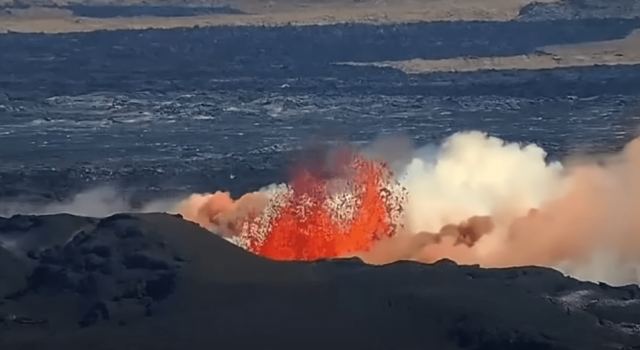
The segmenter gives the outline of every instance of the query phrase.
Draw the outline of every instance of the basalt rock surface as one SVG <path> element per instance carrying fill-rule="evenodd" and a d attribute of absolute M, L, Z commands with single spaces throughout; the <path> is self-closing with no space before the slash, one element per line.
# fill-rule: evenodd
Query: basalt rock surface
<path fill-rule="evenodd" d="M 384 266 L 369 266 L 357 259 L 286 263 L 270 261 L 253 255 L 179 217 L 166 214 L 120 214 L 103 219 L 86 218 L 67 215 L 39 216 L 18 216 L 0 220 L 0 293 L 0 344 L 1 348 L 76 349 L 150 348 L 159 349 L 230 347 L 238 349 L 261 347 L 287 349 L 301 348 L 416 349 L 634 349 L 640 346 L 640 290 L 637 286 L 617 287 L 578 281 L 551 269 L 533 267 L 486 269 L 443 261 L 430 265 L 400 262 Z"/>

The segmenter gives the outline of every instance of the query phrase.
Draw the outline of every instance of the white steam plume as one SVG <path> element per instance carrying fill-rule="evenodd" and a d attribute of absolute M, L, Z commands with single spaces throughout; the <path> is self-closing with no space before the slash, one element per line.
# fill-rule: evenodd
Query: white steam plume
<path fill-rule="evenodd" d="M 554 267 L 580 278 L 604 281 L 616 284 L 640 282 L 640 139 L 633 140 L 620 153 L 591 159 L 584 157 L 578 161 L 548 162 L 544 150 L 533 144 L 524 145 L 506 142 L 479 132 L 465 132 L 452 135 L 434 152 L 431 147 L 427 153 L 418 150 L 397 177 L 408 191 L 409 197 L 405 207 L 406 229 L 388 242 L 383 242 L 364 257 L 374 262 L 386 262 L 402 259 L 429 261 L 448 258 L 464 263 L 478 263 L 484 266 L 544 265 Z M 470 218 L 486 218 L 491 224 L 478 225 L 478 220 L 469 223 Z"/>

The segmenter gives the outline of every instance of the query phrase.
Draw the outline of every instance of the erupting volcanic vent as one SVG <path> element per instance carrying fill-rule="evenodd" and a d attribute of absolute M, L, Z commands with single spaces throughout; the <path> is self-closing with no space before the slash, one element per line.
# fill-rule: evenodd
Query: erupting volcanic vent
<path fill-rule="evenodd" d="M 346 177 L 334 179 L 325 179 L 304 169 L 296 175 L 285 195 L 276 196 L 277 212 L 270 221 L 266 235 L 259 234 L 259 225 L 245 224 L 248 229 L 241 233 L 249 241 L 248 248 L 259 255 L 282 260 L 315 260 L 323 258 L 343 256 L 357 252 L 368 250 L 375 241 L 393 235 L 400 213 L 402 199 L 393 188 L 392 174 L 384 164 L 358 156 L 353 156 L 350 163 L 351 168 Z"/>
<path fill-rule="evenodd" d="M 259 255 L 278 260 L 313 260 L 340 257 L 357 256 L 369 263 L 382 264 L 400 260 L 413 260 L 430 263 L 446 257 L 462 264 L 479 264 L 486 267 L 537 265 L 557 267 L 575 276 L 618 283 L 640 280 L 640 217 L 640 138 L 632 140 L 618 153 L 571 159 L 565 163 L 547 160 L 546 152 L 537 145 L 506 142 L 480 132 L 465 132 L 452 135 L 437 147 L 427 147 L 406 151 L 407 157 L 389 155 L 390 150 L 372 147 L 361 152 L 339 153 L 337 158 L 321 164 L 330 170 L 307 167 L 295 173 L 290 183 L 267 188 L 232 199 L 228 193 L 196 194 L 183 201 L 177 209 L 183 216 Z M 392 160 L 395 174 L 383 163 L 365 155 Z"/>
<path fill-rule="evenodd" d="M 179 211 L 188 219 L 199 223 L 203 226 L 231 237 L 235 243 L 259 255 L 278 260 L 313 260 L 347 256 L 369 250 L 376 241 L 393 236 L 401 222 L 402 206 L 406 199 L 405 192 L 395 180 L 389 168 L 384 163 L 350 152 L 336 166 L 339 170 L 337 175 L 327 176 L 305 168 L 299 169 L 289 184 L 274 191 L 269 195 L 263 192 L 250 193 L 234 201 L 225 193 L 218 192 L 210 195 L 193 195 Z"/>

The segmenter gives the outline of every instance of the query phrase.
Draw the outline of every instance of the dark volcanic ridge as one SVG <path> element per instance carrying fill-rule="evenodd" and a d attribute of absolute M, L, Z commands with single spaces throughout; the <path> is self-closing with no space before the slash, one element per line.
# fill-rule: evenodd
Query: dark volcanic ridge
<path fill-rule="evenodd" d="M 640 16 L 640 3 L 636 0 L 563 0 L 559 1 L 546 3 L 542 2 L 533 2 L 525 6 L 520 10 L 519 17 L 520 20 L 531 20 L 535 21 L 542 20 L 576 19 L 595 18 L 630 18 Z"/>
<path fill-rule="evenodd" d="M 356 259 L 289 263 L 270 261 L 251 254 L 179 217 L 166 214 L 119 214 L 103 219 L 87 218 L 68 215 L 20 216 L 0 220 L 0 294 L 0 346 L 11 349 L 28 347 L 42 349 L 81 348 L 103 349 L 124 348 L 209 348 L 213 345 L 232 348 L 265 347 L 319 349 L 329 347 L 415 349 L 429 347 L 445 349 L 634 349 L 640 346 L 640 289 L 636 286 L 616 287 L 577 281 L 550 269 L 534 267 L 487 269 L 444 261 L 431 265 L 408 262 L 399 262 L 384 266 L 369 266 Z"/>

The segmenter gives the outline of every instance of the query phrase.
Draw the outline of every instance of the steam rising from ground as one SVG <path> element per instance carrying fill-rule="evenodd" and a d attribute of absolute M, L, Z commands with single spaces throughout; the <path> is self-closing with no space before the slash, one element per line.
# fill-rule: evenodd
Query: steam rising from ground
<path fill-rule="evenodd" d="M 377 143 L 362 152 L 373 159 L 386 158 L 394 172 L 397 186 L 386 186 L 389 191 L 406 191 L 406 199 L 401 204 L 402 216 L 388 216 L 401 220 L 392 237 L 378 241 L 372 248 L 355 254 L 372 263 L 385 263 L 403 259 L 431 262 L 444 258 L 449 258 L 461 263 L 491 266 L 540 265 L 555 267 L 580 278 L 602 280 L 616 284 L 640 281 L 640 154 L 640 139 L 633 140 L 618 154 L 589 159 L 575 159 L 562 163 L 546 161 L 546 152 L 538 146 L 508 143 L 480 132 L 466 132 L 453 135 L 438 147 L 430 146 L 413 151 L 394 142 Z M 243 231 L 244 218 L 267 217 L 260 222 L 253 220 L 252 225 L 267 225 L 277 215 L 278 207 L 273 205 L 273 199 L 288 192 L 286 185 L 248 194 L 235 201 L 226 194 L 195 195 L 181 204 L 179 210 L 186 218 L 233 239 Z M 338 203 L 335 193 L 327 198 L 327 203 Z M 338 194 L 348 200 L 349 192 Z M 263 234 L 268 234 L 268 227 L 263 227 Z"/>
<path fill-rule="evenodd" d="M 140 208 L 132 207 L 130 198 L 117 188 L 105 186 L 90 189 L 79 193 L 68 200 L 61 202 L 56 202 L 44 204 L 35 204 L 25 200 L 0 201 L 0 216 L 7 217 L 18 214 L 45 215 L 50 214 L 67 213 L 75 215 L 93 217 L 103 217 L 124 212 L 171 212 L 180 200 L 176 199 L 157 200 L 147 203 Z"/>
<path fill-rule="evenodd" d="M 392 241 L 380 244 L 375 251 L 366 254 L 372 261 L 385 262 L 403 258 L 427 261 L 450 258 L 461 263 L 476 263 L 487 266 L 542 265 L 556 267 L 579 277 L 621 283 L 640 281 L 640 217 L 640 138 L 630 142 L 621 153 L 592 159 L 571 160 L 563 164 L 555 162 L 547 163 L 545 151 L 535 145 L 510 144 L 478 132 L 455 134 L 444 142 L 434 158 L 415 157 L 398 177 L 410 194 L 406 208 L 407 230 L 398 234 Z M 480 217 L 489 222 L 478 228 L 477 222 Z M 476 222 L 476 228 L 468 228 L 470 219 Z M 453 231 L 451 225 L 467 228 Z"/>

